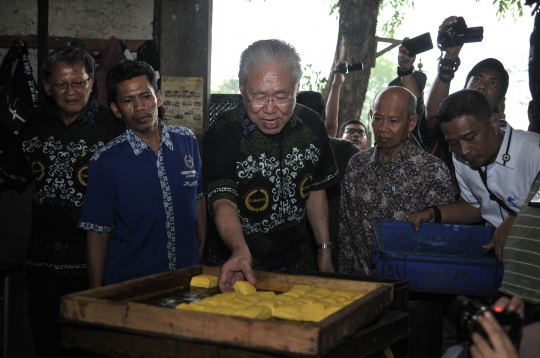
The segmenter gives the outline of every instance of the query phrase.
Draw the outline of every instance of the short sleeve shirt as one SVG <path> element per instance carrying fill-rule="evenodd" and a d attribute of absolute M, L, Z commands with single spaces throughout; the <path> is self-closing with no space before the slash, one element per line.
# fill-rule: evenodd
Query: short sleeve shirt
<path fill-rule="evenodd" d="M 425 152 L 407 140 L 406 144 L 391 161 L 384 163 L 379 162 L 379 147 L 374 147 L 356 154 L 349 162 L 341 187 L 339 235 L 340 239 L 339 268 L 340 273 L 360 275 L 372 275 L 374 271 L 372 267 L 372 251 L 374 235 L 373 220 L 388 220 L 407 221 L 411 215 L 432 205 L 443 205 L 453 201 L 454 196 L 450 174 L 445 164 L 439 159 Z"/>
<path fill-rule="evenodd" d="M 242 103 L 231 110 L 220 115 L 203 137 L 203 168 L 210 211 L 215 200 L 226 199 L 236 203 L 244 236 L 253 258 L 253 269 L 275 271 L 298 268 L 313 269 L 313 260 L 309 247 L 309 238 L 305 229 L 306 204 L 310 191 L 323 189 L 336 183 L 338 172 L 323 122 L 315 112 L 301 105 L 296 105 L 290 120 L 278 135 L 265 135 L 249 118 Z M 231 255 L 217 237 L 210 240 L 209 263 L 221 264 Z"/>
<path fill-rule="evenodd" d="M 510 125 L 507 125 L 504 139 L 494 162 L 488 165 L 486 171 L 489 190 L 505 203 L 508 207 L 516 212 L 520 210 L 540 169 L 540 134 L 513 129 Z M 482 217 L 494 227 L 498 227 L 506 218 L 509 214 L 497 202 L 491 199 L 478 171 L 470 167 L 466 161 L 460 158 L 454 153 L 453 158 L 456 176 L 460 189 L 462 199 L 475 207 L 480 209 Z"/>
<path fill-rule="evenodd" d="M 159 122 L 162 127 L 161 144 L 157 156 L 150 147 L 129 129 L 121 136 L 109 143 L 92 158 L 89 168 L 90 181 L 79 224 L 80 229 L 110 233 L 108 251 L 104 277 L 104 283 L 109 284 L 199 264 L 199 258 L 196 231 L 198 219 L 197 200 L 204 197 L 201 174 L 201 162 L 197 142 L 193 134 L 189 129 L 164 125 Z"/>

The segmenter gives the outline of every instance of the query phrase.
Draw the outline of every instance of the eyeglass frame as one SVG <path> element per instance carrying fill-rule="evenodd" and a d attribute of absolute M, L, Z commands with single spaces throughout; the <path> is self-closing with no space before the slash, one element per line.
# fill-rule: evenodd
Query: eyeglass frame
<path fill-rule="evenodd" d="M 49 89 L 50 90 L 54 90 L 58 92 L 63 92 L 67 91 L 70 86 L 75 90 L 80 90 L 84 88 L 89 82 L 93 77 L 90 77 L 84 80 L 81 80 L 69 82 L 65 82 L 57 83 L 53 84 L 48 81 L 47 81 Z M 84 83 L 85 84 L 80 87 L 81 88 L 76 88 L 73 84 L 75 83 L 80 84 Z M 60 88 L 57 86 L 62 86 L 65 85 L 67 86 L 64 88 Z"/>
<path fill-rule="evenodd" d="M 281 107 L 285 107 L 290 106 L 291 102 L 295 97 L 296 99 L 296 95 L 291 95 L 293 96 L 283 98 L 283 100 L 288 100 L 288 102 L 280 103 L 275 102 L 275 98 L 270 99 L 267 95 L 266 100 L 265 99 L 264 104 L 258 105 L 251 104 L 255 99 L 255 97 L 252 99 L 247 98 L 247 100 L 250 104 L 252 108 L 262 108 L 268 104 L 269 102 L 273 102 L 275 106 Z"/>
<path fill-rule="evenodd" d="M 361 136 L 366 136 L 367 134 L 366 130 L 362 128 L 345 128 L 344 131 L 344 133 L 348 134 L 352 134 L 353 136 L 356 132 L 357 133 Z M 349 133 L 348 131 L 353 131 Z"/>

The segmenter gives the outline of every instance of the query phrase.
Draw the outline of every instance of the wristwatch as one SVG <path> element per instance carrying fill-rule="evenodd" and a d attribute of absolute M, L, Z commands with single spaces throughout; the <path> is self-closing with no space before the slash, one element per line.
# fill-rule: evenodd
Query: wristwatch
<path fill-rule="evenodd" d="M 333 243 L 331 242 L 327 244 L 317 244 L 317 249 L 330 249 L 330 250 L 334 248 Z"/>

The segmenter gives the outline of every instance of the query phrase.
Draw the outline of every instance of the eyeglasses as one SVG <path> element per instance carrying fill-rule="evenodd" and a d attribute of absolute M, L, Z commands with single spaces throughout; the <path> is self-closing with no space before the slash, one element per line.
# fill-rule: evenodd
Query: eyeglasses
<path fill-rule="evenodd" d="M 284 107 L 288 106 L 292 103 L 290 102 L 296 97 L 292 96 L 287 97 L 283 97 L 277 96 L 279 97 L 275 97 L 272 99 L 267 98 L 269 97 L 255 97 L 251 100 L 248 99 L 248 100 L 253 108 L 260 108 L 264 107 L 267 103 L 272 102 L 277 106 Z"/>
<path fill-rule="evenodd" d="M 91 78 L 87 78 L 89 79 L 78 81 L 74 81 L 70 83 L 65 82 L 53 84 L 49 83 L 49 88 L 52 89 L 56 90 L 58 92 L 63 92 L 67 90 L 70 85 L 71 85 L 73 89 L 78 90 L 85 88 L 87 84 Z"/>
<path fill-rule="evenodd" d="M 357 133 L 361 136 L 365 136 L 366 133 L 364 129 L 346 128 L 345 131 L 346 134 L 353 134 Z"/>

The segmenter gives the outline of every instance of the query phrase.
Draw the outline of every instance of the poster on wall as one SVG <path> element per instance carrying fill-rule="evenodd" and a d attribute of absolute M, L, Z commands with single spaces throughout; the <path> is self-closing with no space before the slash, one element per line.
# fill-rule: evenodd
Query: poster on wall
<path fill-rule="evenodd" d="M 202 134 L 202 118 L 203 116 L 202 107 L 204 79 L 201 77 L 176 77 L 164 76 L 162 79 L 162 86 L 161 90 L 162 96 L 163 106 L 165 110 L 165 114 L 163 118 L 164 123 L 170 125 L 181 126 L 189 128 L 196 135 Z"/>

